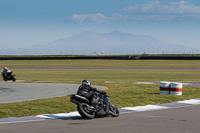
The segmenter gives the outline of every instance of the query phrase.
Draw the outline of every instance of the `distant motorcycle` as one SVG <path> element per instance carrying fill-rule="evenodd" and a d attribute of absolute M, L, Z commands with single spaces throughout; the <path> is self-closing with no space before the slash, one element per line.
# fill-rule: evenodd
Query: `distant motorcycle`
<path fill-rule="evenodd" d="M 8 72 L 3 72 L 1 73 L 3 77 L 3 79 L 6 83 L 8 80 L 12 80 L 14 83 L 16 80 L 15 76 L 17 75 L 13 75 L 11 70 L 6 71 Z"/>
<path fill-rule="evenodd" d="M 114 105 L 109 102 L 109 98 L 107 94 L 107 93 L 105 94 L 99 94 L 99 99 L 97 105 L 96 104 L 95 108 L 90 106 L 90 101 L 84 97 L 83 97 L 79 95 L 74 94 L 70 95 L 70 101 L 76 104 L 77 105 L 77 109 L 79 113 L 83 118 L 88 119 L 92 119 L 96 117 L 97 116 L 103 115 L 104 116 L 110 115 L 114 117 L 118 117 L 119 115 L 119 111 Z"/>

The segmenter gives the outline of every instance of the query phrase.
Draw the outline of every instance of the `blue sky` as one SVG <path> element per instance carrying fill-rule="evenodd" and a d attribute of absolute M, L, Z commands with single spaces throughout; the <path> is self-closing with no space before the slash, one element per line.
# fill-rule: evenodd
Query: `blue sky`
<path fill-rule="evenodd" d="M 1 48 L 9 49 L 10 48 L 19 48 L 31 46 L 37 44 L 46 44 L 61 38 L 66 38 L 85 31 L 90 31 L 102 33 L 117 30 L 134 34 L 143 35 L 149 35 L 158 39 L 170 42 L 200 49 L 200 1 L 194 0 L 127 0 L 103 0 L 99 1 L 89 0 L 0 0 L 0 37 L 1 35 L 0 44 Z"/>

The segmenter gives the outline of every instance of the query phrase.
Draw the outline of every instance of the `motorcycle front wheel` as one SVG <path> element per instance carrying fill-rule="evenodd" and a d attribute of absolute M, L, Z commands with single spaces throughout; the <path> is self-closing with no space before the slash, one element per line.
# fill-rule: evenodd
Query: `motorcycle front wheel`
<path fill-rule="evenodd" d="M 78 103 L 77 109 L 79 113 L 83 118 L 88 119 L 93 119 L 95 116 L 95 112 L 91 110 L 89 105 L 85 103 L 80 103 L 79 105 Z"/>
<path fill-rule="evenodd" d="M 13 75 L 12 80 L 14 83 L 16 80 L 16 79 Z"/>
<path fill-rule="evenodd" d="M 109 107 L 110 113 L 110 115 L 114 117 L 118 117 L 119 115 L 119 111 L 116 106 L 110 103 Z"/>

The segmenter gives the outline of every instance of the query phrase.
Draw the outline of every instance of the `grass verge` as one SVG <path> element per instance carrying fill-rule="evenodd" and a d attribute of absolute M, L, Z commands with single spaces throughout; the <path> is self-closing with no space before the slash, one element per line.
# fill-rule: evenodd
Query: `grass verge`
<path fill-rule="evenodd" d="M 146 68 L 150 67 L 157 68 L 157 67 L 162 68 L 167 68 L 171 67 L 176 68 L 200 68 L 200 61 L 198 60 L 102 60 L 98 59 L 96 60 L 13 60 L 0 60 L 0 64 L 3 66 L 14 67 L 139 67 Z"/>
<path fill-rule="evenodd" d="M 79 84 L 84 79 L 89 79 L 93 85 L 105 86 L 109 88 L 107 91 L 110 97 L 112 103 L 119 107 L 136 106 L 140 106 L 150 104 L 166 103 L 200 97 L 200 90 L 198 87 L 188 86 L 183 87 L 183 96 L 159 95 L 159 85 L 148 85 L 134 84 L 131 82 L 168 81 L 199 81 L 199 71 L 187 71 L 181 70 L 171 71 L 167 70 L 163 71 L 159 70 L 158 71 L 152 70 L 55 70 L 57 69 L 49 70 L 26 70 L 14 69 L 14 74 L 16 74 L 18 80 L 28 80 L 29 82 L 42 81 L 52 81 L 56 83 L 66 83 Z M 63 97 L 52 98 L 12 103 L 0 104 L 0 118 L 9 117 L 15 117 L 33 115 L 44 114 L 48 113 L 53 114 L 53 113 L 70 112 L 76 110 L 76 106 L 69 101 L 69 96 L 65 96 Z M 41 66 L 44 67 L 55 67 L 60 66 L 65 67 L 72 66 L 83 67 L 81 66 L 91 67 L 90 64 L 97 64 L 93 66 L 102 67 L 113 67 L 117 64 L 122 64 L 118 67 L 124 67 L 128 64 L 134 67 L 143 66 L 147 67 L 147 63 L 149 67 L 168 67 L 167 65 L 169 62 L 169 66 L 180 67 L 188 67 L 195 68 L 199 66 L 199 61 L 187 61 L 183 62 L 175 61 L 145 61 L 141 62 L 129 61 L 117 62 L 113 61 L 109 61 L 103 62 L 100 60 L 90 61 L 84 60 L 80 62 L 76 60 L 76 62 L 71 60 L 71 61 L 62 62 L 58 61 L 53 62 L 49 61 L 17 61 L 7 62 L 6 67 L 7 66 L 24 67 L 24 65 L 30 66 L 33 65 L 37 67 Z M 112 81 L 114 82 L 106 85 L 105 81 Z M 6 63 L 1 61 L 0 63 Z M 102 64 L 98 64 L 99 63 L 104 63 Z M 178 63 L 182 63 L 181 65 Z"/>
<path fill-rule="evenodd" d="M 172 102 L 177 101 L 194 98 L 199 98 L 200 96 L 200 92 L 198 87 L 184 86 L 183 91 L 183 96 L 165 95 L 159 95 L 159 86 L 157 85 L 134 85 L 130 83 L 128 84 L 108 84 L 109 89 L 107 91 L 110 97 L 111 101 L 111 103 L 115 104 L 118 107 L 130 107 L 146 105 L 151 104 L 168 103 Z M 29 101 L 20 102 L 14 103 L 0 104 L 0 116 L 1 118 L 8 117 L 14 117 L 25 116 L 43 114 L 47 114 L 60 113 L 67 112 L 76 111 L 76 105 L 70 102 L 69 100 L 69 96 L 63 96 L 65 97 L 61 97 L 44 99 Z"/>

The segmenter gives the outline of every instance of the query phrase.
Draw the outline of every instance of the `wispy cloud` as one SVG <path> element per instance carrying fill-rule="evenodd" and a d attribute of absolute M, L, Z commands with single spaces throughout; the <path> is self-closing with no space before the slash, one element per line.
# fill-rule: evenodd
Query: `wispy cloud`
<path fill-rule="evenodd" d="M 182 1 L 178 2 L 164 3 L 157 1 L 153 1 L 155 2 L 151 2 L 144 4 L 139 4 L 131 6 L 125 8 L 123 14 L 130 20 L 137 20 L 138 17 L 140 21 L 141 20 L 172 20 L 176 19 L 178 20 L 182 20 L 190 18 L 200 18 L 200 6 L 197 6 L 188 2 Z"/>
<path fill-rule="evenodd" d="M 100 13 L 96 13 L 98 14 L 73 14 L 69 19 L 70 22 L 81 23 L 105 23 L 107 20 L 109 18 L 104 15 Z"/>
<path fill-rule="evenodd" d="M 68 22 L 77 23 L 105 23 L 124 22 L 143 21 L 148 20 L 161 21 L 172 20 L 176 20 L 180 21 L 190 19 L 200 19 L 200 6 L 195 5 L 191 3 L 183 1 L 166 3 L 158 1 L 153 1 L 155 2 L 150 2 L 143 4 L 139 4 L 133 5 L 126 7 L 123 9 L 118 13 L 114 13 L 109 16 L 105 16 L 105 15 L 100 13 L 96 14 L 74 14 L 67 20 Z"/>

